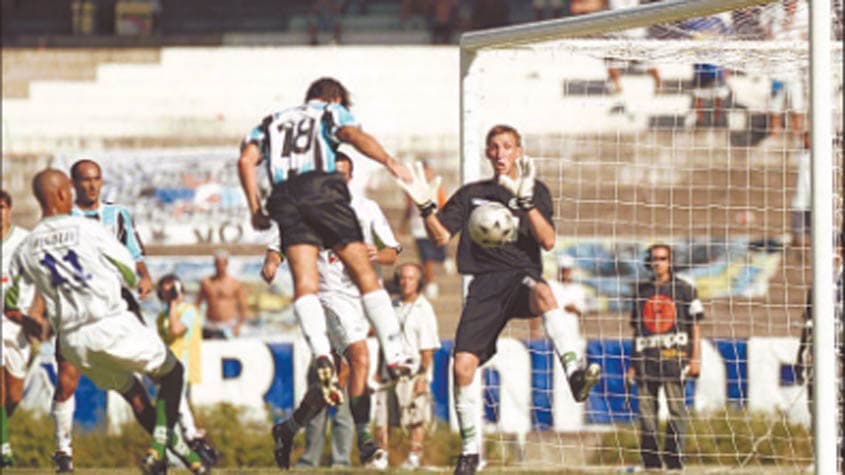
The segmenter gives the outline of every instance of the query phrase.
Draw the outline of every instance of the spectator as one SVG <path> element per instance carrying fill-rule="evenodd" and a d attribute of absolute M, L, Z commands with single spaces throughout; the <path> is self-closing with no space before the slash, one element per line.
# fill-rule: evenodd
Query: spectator
<path fill-rule="evenodd" d="M 434 0 L 432 18 L 432 44 L 450 44 L 457 13 L 457 0 Z"/>
<path fill-rule="evenodd" d="M 340 4 L 335 0 L 315 0 L 311 7 L 307 25 L 309 36 L 309 44 L 315 46 L 319 44 L 319 32 L 329 31 L 333 32 L 333 39 L 335 44 L 341 44 L 342 25 L 339 18 L 342 9 Z"/>
<path fill-rule="evenodd" d="M 419 468 L 423 452 L 424 426 L 432 419 L 432 400 L 430 390 L 431 373 L 434 351 L 440 347 L 439 334 L 436 316 L 430 303 L 421 293 L 424 285 L 423 270 L 418 264 L 406 263 L 399 266 L 394 276 L 399 290 L 399 298 L 392 303 L 401 327 L 404 340 L 408 348 L 414 355 L 416 367 L 415 378 L 398 382 L 394 390 L 400 425 L 409 430 L 410 448 L 408 457 L 400 468 L 410 470 Z M 390 396 L 387 390 L 376 394 L 376 436 L 379 446 L 386 450 L 388 446 L 388 428 L 389 424 L 388 411 Z M 385 459 L 383 468 L 387 468 Z"/>
<path fill-rule="evenodd" d="M 533 0 L 532 4 L 534 11 L 536 21 L 540 21 L 549 18 L 558 18 L 564 16 L 564 9 L 563 0 Z M 546 14 L 547 10 L 551 13 L 547 18 Z"/>
<path fill-rule="evenodd" d="M 806 239 L 810 237 L 811 229 L 811 171 L 810 138 L 809 131 L 804 131 L 802 149 L 794 154 L 798 171 L 795 186 L 795 190 L 791 202 L 791 214 L 790 231 L 791 235 L 790 246 L 802 251 L 806 243 Z"/>
<path fill-rule="evenodd" d="M 688 414 L 685 402 L 685 377 L 696 378 L 700 372 L 701 343 L 699 322 L 703 319 L 703 307 L 692 284 L 676 276 L 672 270 L 672 250 L 668 244 L 654 244 L 647 249 L 645 263 L 653 274 L 653 279 L 639 283 L 635 294 L 630 323 L 634 331 L 633 347 L 630 366 L 625 376 L 629 386 L 636 382 L 638 392 L 641 458 L 645 469 L 662 470 L 664 462 L 668 470 L 682 470 L 684 466 L 683 455 Z M 658 448 L 658 394 L 660 387 L 664 388 L 670 417 L 666 429 L 663 452 Z"/>
<path fill-rule="evenodd" d="M 425 227 L 413 201 L 405 195 L 406 207 L 404 217 L 405 222 L 409 223 L 409 227 L 416 244 L 423 271 L 423 278 L 426 284 L 425 292 L 428 297 L 433 299 L 438 297 L 439 289 L 435 281 L 434 263 L 445 263 L 445 246 L 438 246 L 432 242 L 427 233 Z M 447 198 L 445 188 L 440 186 L 437 191 L 437 205 L 440 210 L 445 203 Z M 434 179 L 432 170 L 426 161 L 422 161 L 427 181 Z"/>
<path fill-rule="evenodd" d="M 806 68 L 795 68 L 795 71 L 782 72 L 772 80 L 772 88 L 769 104 L 769 127 L 770 135 L 775 136 L 779 135 L 784 126 L 784 118 L 789 120 L 789 126 L 794 133 L 799 134 L 804 130 L 805 115 L 807 110 L 806 101 L 806 89 L 805 84 L 807 73 Z M 763 23 L 768 33 L 768 38 L 780 41 L 807 41 L 809 32 L 809 9 L 806 2 L 797 0 L 785 0 L 781 2 L 776 2 L 767 6 L 763 14 Z"/>
<path fill-rule="evenodd" d="M 354 421 L 349 406 L 348 395 L 345 391 L 343 402 L 335 406 L 335 415 L 331 417 L 327 408 L 323 408 L 305 425 L 305 450 L 294 467 L 299 468 L 320 467 L 325 442 L 326 428 L 330 420 L 332 425 L 331 438 L 331 455 L 330 466 L 334 468 L 351 466 L 351 456 L 352 440 L 355 433 Z M 308 374 L 308 387 L 319 384 L 317 373 L 316 360 L 312 360 Z M 340 381 L 344 381 L 348 375 L 348 365 L 342 358 L 340 362 L 338 377 Z"/>
<path fill-rule="evenodd" d="M 695 114 L 695 125 L 699 127 L 709 126 L 715 127 L 728 125 L 723 111 L 726 99 L 731 93 L 726 81 L 727 74 L 724 68 L 716 64 L 696 63 L 693 67 L 693 110 Z M 729 33 L 730 29 L 726 22 L 719 16 L 710 16 L 682 21 L 679 27 L 689 35 L 691 39 L 717 38 Z M 710 113 L 706 114 L 708 105 Z"/>
<path fill-rule="evenodd" d="M 406 29 L 410 27 L 411 18 L 418 17 L 422 17 L 426 23 L 429 20 L 432 8 L 432 0 L 402 0 L 400 18 L 401 26 Z"/>
<path fill-rule="evenodd" d="M 509 24 L 509 8 L 506 0 L 476 0 L 472 12 L 472 18 L 471 23 L 473 29 L 485 29 L 505 26 Z"/>
<path fill-rule="evenodd" d="M 182 364 L 185 370 L 179 407 L 179 421 L 185 441 L 203 460 L 206 466 L 216 465 L 217 453 L 206 440 L 204 431 L 197 428 L 188 399 L 191 385 L 202 384 L 202 359 L 201 355 L 202 335 L 202 318 L 196 306 L 184 301 L 183 282 L 174 274 L 167 274 L 160 279 L 157 286 L 157 296 L 165 306 L 156 318 L 156 325 L 159 335 L 173 354 Z"/>
<path fill-rule="evenodd" d="M 214 255 L 215 275 L 202 279 L 196 301 L 196 306 L 201 306 L 204 301 L 206 305 L 206 316 L 202 332 L 203 339 L 224 339 L 239 336 L 246 318 L 247 302 L 246 293 L 240 281 L 227 274 L 228 260 L 229 256 L 225 251 L 219 250 Z"/>

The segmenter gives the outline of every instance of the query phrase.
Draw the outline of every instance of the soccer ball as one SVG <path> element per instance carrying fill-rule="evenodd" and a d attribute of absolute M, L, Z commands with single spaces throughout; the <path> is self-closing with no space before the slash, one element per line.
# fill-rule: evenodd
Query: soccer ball
<path fill-rule="evenodd" d="M 515 232 L 513 218 L 511 213 L 503 204 L 496 202 L 488 202 L 477 207 L 472 211 L 469 218 L 468 227 L 471 239 L 476 243 L 484 247 L 490 248 L 499 246 L 509 241 Z"/>

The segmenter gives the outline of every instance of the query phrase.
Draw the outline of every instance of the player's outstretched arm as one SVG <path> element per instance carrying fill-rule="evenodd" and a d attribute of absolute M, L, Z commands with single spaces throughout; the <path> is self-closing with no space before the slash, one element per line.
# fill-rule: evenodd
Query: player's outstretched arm
<path fill-rule="evenodd" d="M 262 157 L 258 146 L 254 143 L 247 143 L 242 149 L 238 164 L 238 169 L 241 185 L 246 197 L 251 216 L 251 221 L 254 228 L 258 230 L 264 230 L 269 229 L 270 225 L 269 218 L 262 212 L 259 199 L 258 186 L 254 168 L 261 162 Z"/>
<path fill-rule="evenodd" d="M 367 133 L 357 127 L 349 126 L 345 126 L 340 128 L 337 132 L 337 137 L 342 141 L 353 145 L 359 152 L 385 166 L 392 175 L 406 182 L 411 182 L 411 174 L 407 168 L 401 163 L 390 156 L 376 139 Z"/>

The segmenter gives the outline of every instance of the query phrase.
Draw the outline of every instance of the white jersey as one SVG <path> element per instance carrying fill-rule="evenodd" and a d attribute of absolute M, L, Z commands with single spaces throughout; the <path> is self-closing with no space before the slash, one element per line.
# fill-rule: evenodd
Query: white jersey
<path fill-rule="evenodd" d="M 19 246 L 13 255 L 10 267 L 11 287 L 5 298 L 5 308 L 19 309 L 17 298 L 20 288 L 31 284 L 39 291 L 45 300 L 46 312 L 55 330 L 60 333 L 72 330 L 82 325 L 118 315 L 128 309 L 121 295 L 121 286 L 134 287 L 137 279 L 134 270 L 135 262 L 127 249 L 102 225 L 89 219 L 67 215 L 58 215 L 42 219 Z"/>
<path fill-rule="evenodd" d="M 18 227 L 12 226 L 6 238 L 2 240 L 2 256 L 0 256 L 0 262 L 2 262 L 2 297 L 5 302 L 6 291 L 11 287 L 12 282 L 12 278 L 10 274 L 11 259 L 13 254 L 16 249 L 29 233 L 28 231 Z M 20 290 L 25 293 L 18 295 L 19 308 L 26 311 L 31 303 L 34 294 L 32 287 L 26 287 Z"/>
<path fill-rule="evenodd" d="M 434 350 L 440 348 L 439 331 L 436 317 L 432 305 L 424 296 L 420 295 L 413 302 L 407 303 L 397 299 L 393 303 L 394 310 L 404 339 L 406 351 L 411 355 L 414 361 L 413 370 L 417 372 L 420 362 L 420 351 L 427 350 Z"/>
<path fill-rule="evenodd" d="M 380 248 L 389 247 L 400 249 L 400 245 L 396 239 L 381 209 L 374 201 L 364 197 L 353 195 L 350 204 L 357 217 L 363 236 L 363 242 L 367 244 L 373 244 Z M 319 284 L 319 293 L 342 293 L 350 295 L 359 295 L 358 289 L 352 280 L 339 257 L 330 250 L 322 250 L 318 256 Z M 376 273 L 380 273 L 376 265 Z"/>
<path fill-rule="evenodd" d="M 578 318 L 577 314 L 564 310 L 568 305 L 574 305 L 582 315 L 585 311 L 586 303 L 586 295 L 584 289 L 580 284 L 572 282 L 566 283 L 555 281 L 549 281 L 548 283 L 551 289 L 559 307 L 563 309 L 565 314 Z"/>

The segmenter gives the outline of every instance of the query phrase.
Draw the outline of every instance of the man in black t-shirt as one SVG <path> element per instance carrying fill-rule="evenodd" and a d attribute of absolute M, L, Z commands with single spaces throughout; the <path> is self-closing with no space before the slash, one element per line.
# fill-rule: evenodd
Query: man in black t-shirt
<path fill-rule="evenodd" d="M 663 469 L 663 462 L 669 470 L 683 469 L 683 451 L 688 413 L 685 405 L 684 378 L 697 377 L 700 372 L 700 320 L 704 318 L 703 308 L 693 284 L 676 276 L 672 271 L 672 258 L 671 247 L 666 244 L 654 244 L 647 249 L 646 264 L 653 273 L 653 279 L 638 285 L 634 299 L 630 323 L 634 331 L 633 349 L 630 366 L 626 375 L 629 384 L 636 382 L 638 390 L 641 458 L 645 469 Z M 665 391 L 670 418 L 667 424 L 663 452 L 659 450 L 657 438 L 658 420 L 658 391 L 662 385 Z"/>
<path fill-rule="evenodd" d="M 451 197 L 440 212 L 436 212 L 435 196 L 440 179 L 427 183 L 421 167 L 417 166 L 412 184 L 399 183 L 419 208 L 429 235 L 437 245 L 445 245 L 455 233 L 461 232 L 457 256 L 458 272 L 473 275 L 455 338 L 454 356 L 455 408 L 461 432 L 462 450 L 454 474 L 474 474 L 478 465 L 481 427 L 475 426 L 481 403 L 478 395 L 469 389 L 477 368 L 495 355 L 498 335 L 511 318 L 529 318 L 542 315 L 546 332 L 559 355 L 568 378 L 573 397 L 579 402 L 585 400 L 592 386 L 600 379 L 600 366 L 595 363 L 582 367 L 577 349 L 577 335 L 567 335 L 564 315 L 542 275 L 541 247 L 548 251 L 554 247 L 556 235 L 552 222 L 552 202 L 547 186 L 535 178 L 535 168 L 529 158 L 523 156 L 520 135 L 514 127 L 499 124 L 490 129 L 486 138 L 486 156 L 494 170 L 494 176 L 489 179 L 466 184 Z M 494 248 L 483 247 L 471 240 L 467 227 L 470 214 L 474 208 L 488 202 L 498 202 L 508 207 L 518 225 L 512 241 Z"/>

